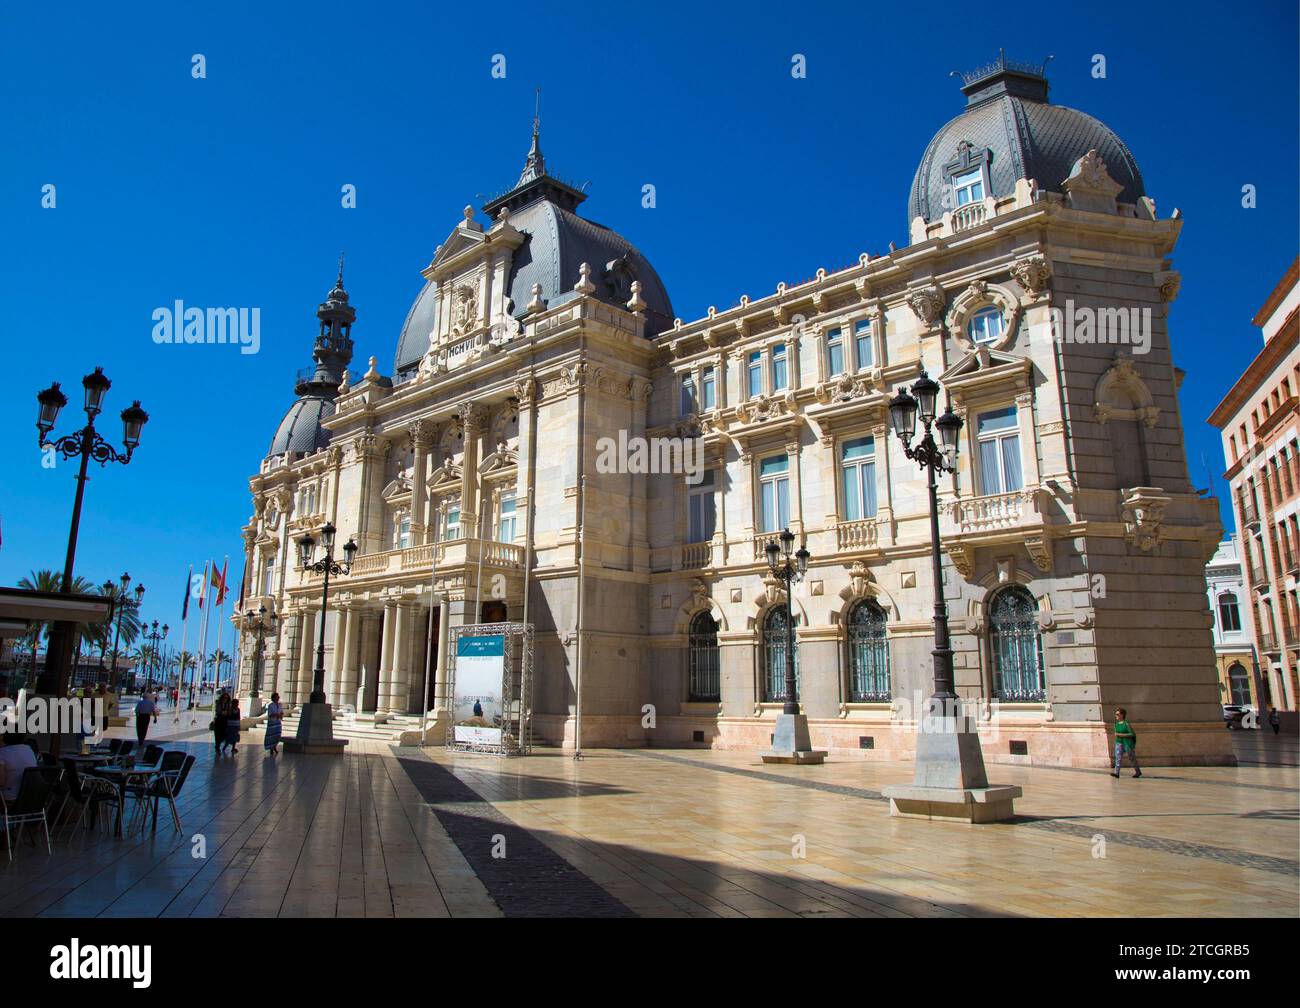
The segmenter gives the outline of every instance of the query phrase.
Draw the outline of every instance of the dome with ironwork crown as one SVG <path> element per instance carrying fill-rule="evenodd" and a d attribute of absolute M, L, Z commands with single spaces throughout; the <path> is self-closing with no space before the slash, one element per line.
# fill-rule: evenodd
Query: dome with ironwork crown
<path fill-rule="evenodd" d="M 1041 191 L 1060 192 L 1076 161 L 1095 148 L 1113 179 L 1123 187 L 1115 199 L 1122 203 L 1134 203 L 1146 193 L 1136 160 L 1122 140 L 1105 124 L 1083 112 L 1049 102 L 1045 65 L 1010 61 L 1001 53 L 996 61 L 976 71 L 960 74 L 967 101 L 965 110 L 941 128 L 927 146 L 912 184 L 908 210 L 909 224 L 919 217 L 929 223 L 961 205 L 981 198 L 1012 196 L 1018 179 L 1033 179 Z"/>

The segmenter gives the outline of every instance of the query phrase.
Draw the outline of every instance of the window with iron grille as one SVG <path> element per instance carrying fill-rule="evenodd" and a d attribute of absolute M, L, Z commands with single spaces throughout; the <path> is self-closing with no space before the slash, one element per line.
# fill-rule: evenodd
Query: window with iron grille
<path fill-rule="evenodd" d="M 1041 636 L 1037 620 L 1037 603 L 1027 590 L 1019 586 L 1011 586 L 998 592 L 990 603 L 990 643 L 992 658 L 994 695 L 1000 700 L 1018 702 L 1044 701 L 1046 697 Z"/>
<path fill-rule="evenodd" d="M 880 702 L 892 699 L 889 669 L 889 657 L 885 613 L 873 599 L 860 601 L 851 611 L 848 622 L 848 640 L 851 683 L 851 698 L 853 702 Z"/>
<path fill-rule="evenodd" d="M 688 657 L 688 700 L 706 702 L 720 700 L 720 669 L 717 636 L 718 624 L 707 611 L 701 611 L 692 619 L 689 630 Z"/>
<path fill-rule="evenodd" d="M 763 628 L 763 702 L 782 702 L 786 700 L 785 679 L 788 618 L 783 604 L 770 607 L 764 619 Z M 797 700 L 800 692 L 798 650 L 796 637 L 794 652 L 795 691 Z"/>

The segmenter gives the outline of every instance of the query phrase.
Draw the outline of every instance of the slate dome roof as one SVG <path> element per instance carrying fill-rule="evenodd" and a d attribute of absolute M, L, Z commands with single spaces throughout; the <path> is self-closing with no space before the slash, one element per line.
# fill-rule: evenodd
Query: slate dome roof
<path fill-rule="evenodd" d="M 990 196 L 1011 196 L 1018 178 L 1034 179 L 1041 190 L 1059 192 L 1077 159 L 1096 148 L 1112 178 L 1124 187 L 1116 199 L 1131 204 L 1146 193 L 1136 160 L 1122 140 L 1102 122 L 1081 111 L 1049 103 L 1045 66 L 1011 62 L 1001 55 L 994 63 L 962 76 L 967 109 L 943 126 L 928 144 L 914 178 L 908 206 L 908 224 L 918 216 L 931 223 L 952 207 L 950 176 L 955 168 L 986 163 Z"/>
<path fill-rule="evenodd" d="M 335 413 L 335 401 L 323 396 L 303 396 L 293 403 L 281 421 L 272 440 L 267 456 L 273 456 L 291 452 L 310 453 L 328 445 L 330 438 L 330 433 L 321 427 L 321 422 Z"/>
<path fill-rule="evenodd" d="M 635 246 L 616 232 L 577 214 L 575 209 L 586 197 L 584 193 L 547 174 L 535 127 L 532 147 L 519 181 L 513 189 L 483 206 L 483 212 L 493 218 L 502 207 L 510 210 L 509 224 L 528 236 L 514 254 L 505 290 L 512 303 L 509 311 L 517 318 L 524 316 L 535 284 L 541 284 L 541 297 L 550 308 L 578 296 L 574 291 L 583 262 L 590 264 L 595 299 L 623 308 L 631 297 L 630 284 L 635 280 L 641 283 L 641 298 L 646 304 L 646 337 L 652 337 L 670 327 L 674 316 L 669 296 L 657 272 Z M 437 321 L 437 285 L 429 280 L 419 293 L 404 322 L 395 357 L 395 374 L 415 368 L 429 346 L 428 338 Z"/>

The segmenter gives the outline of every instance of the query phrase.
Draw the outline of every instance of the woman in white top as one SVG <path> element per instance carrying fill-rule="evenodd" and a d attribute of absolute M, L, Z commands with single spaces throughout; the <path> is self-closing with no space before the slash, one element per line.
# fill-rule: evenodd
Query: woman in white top
<path fill-rule="evenodd" d="M 266 732 L 264 742 L 264 748 L 269 751 L 271 755 L 276 755 L 281 739 L 283 709 L 279 701 L 279 693 L 272 693 L 271 702 L 266 708 L 267 718 Z"/>

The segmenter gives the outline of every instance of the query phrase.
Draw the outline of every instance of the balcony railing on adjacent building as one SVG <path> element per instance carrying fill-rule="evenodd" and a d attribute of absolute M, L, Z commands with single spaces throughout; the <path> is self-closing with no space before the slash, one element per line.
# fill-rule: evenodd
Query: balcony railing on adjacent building
<path fill-rule="evenodd" d="M 681 565 L 682 569 L 699 569 L 712 566 L 713 556 L 713 545 L 711 540 L 697 543 L 690 543 L 683 546 Z"/>
<path fill-rule="evenodd" d="M 872 548 L 878 544 L 878 527 L 875 517 L 863 520 L 839 522 L 836 526 L 836 535 L 837 551 L 846 552 Z"/>
<path fill-rule="evenodd" d="M 363 555 L 354 562 L 351 575 L 355 577 L 428 570 L 433 566 L 477 564 L 481 561 L 484 567 L 522 569 L 524 562 L 524 548 L 514 544 L 479 539 L 459 538 Z"/>
<path fill-rule="evenodd" d="M 953 499 L 942 503 L 941 507 L 946 533 L 959 535 L 976 534 L 1016 528 L 1032 522 L 1036 517 L 1035 490 L 1027 488 L 1007 493 Z"/>
<path fill-rule="evenodd" d="M 1275 634 L 1267 633 L 1259 635 L 1259 642 L 1261 650 L 1266 653 L 1277 653 L 1280 651 L 1278 639 Z"/>

